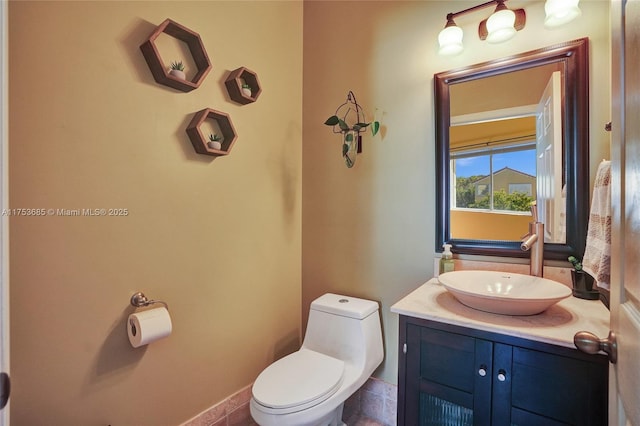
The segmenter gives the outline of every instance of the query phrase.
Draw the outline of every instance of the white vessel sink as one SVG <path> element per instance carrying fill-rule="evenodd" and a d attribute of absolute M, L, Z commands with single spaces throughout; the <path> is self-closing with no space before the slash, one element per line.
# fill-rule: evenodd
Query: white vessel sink
<path fill-rule="evenodd" d="M 438 278 L 440 282 L 458 301 L 472 308 L 492 313 L 510 315 L 534 315 L 542 312 L 559 301 L 570 296 L 573 292 L 569 287 L 555 281 L 543 278 L 514 273 L 508 273 L 497 271 L 484 271 L 466 270 L 443 273 Z"/>

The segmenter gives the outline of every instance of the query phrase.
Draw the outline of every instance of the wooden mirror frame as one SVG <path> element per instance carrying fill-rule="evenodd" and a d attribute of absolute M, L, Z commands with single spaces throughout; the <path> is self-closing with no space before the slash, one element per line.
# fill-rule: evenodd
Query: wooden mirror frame
<path fill-rule="evenodd" d="M 582 259 L 585 248 L 590 201 L 589 148 L 589 78 L 588 37 L 571 41 L 508 57 L 439 73 L 434 75 L 435 102 L 436 151 L 436 252 L 441 252 L 443 243 L 452 244 L 452 250 L 459 254 L 482 255 L 510 257 L 528 257 L 530 253 L 521 251 L 519 241 L 507 241 L 456 239 L 450 239 L 450 195 L 449 180 L 450 172 L 449 149 L 450 106 L 450 86 L 456 84 L 557 62 L 561 63 L 564 78 L 562 127 L 563 143 L 563 167 L 567 192 L 566 227 L 566 240 L 564 244 L 544 243 L 544 259 L 566 259 L 570 254 Z M 523 228 L 523 236 L 528 230 Z"/>

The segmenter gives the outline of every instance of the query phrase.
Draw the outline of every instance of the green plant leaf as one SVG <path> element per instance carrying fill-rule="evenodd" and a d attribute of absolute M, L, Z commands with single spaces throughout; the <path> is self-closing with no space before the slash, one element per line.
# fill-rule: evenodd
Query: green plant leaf
<path fill-rule="evenodd" d="M 184 64 L 181 62 L 183 61 L 175 61 L 171 63 L 171 69 L 175 70 L 184 71 Z"/>
<path fill-rule="evenodd" d="M 349 149 L 349 148 L 348 144 L 344 143 L 342 149 L 342 155 L 344 156 L 348 153 Z"/>
<path fill-rule="evenodd" d="M 340 121 L 338 117 L 334 115 L 333 115 L 326 120 L 324 124 L 326 125 L 333 126 L 337 125 L 339 122 Z"/>
<path fill-rule="evenodd" d="M 356 125 L 357 126 L 360 128 L 366 128 L 371 123 L 357 123 L 354 125 L 354 129 Z"/>
<path fill-rule="evenodd" d="M 341 119 L 338 119 L 338 124 L 342 131 L 348 131 L 349 129 L 349 128 L 345 121 Z"/>
<path fill-rule="evenodd" d="M 353 134 L 351 133 L 347 133 L 344 138 L 345 142 L 352 142 L 353 140 Z"/>
<path fill-rule="evenodd" d="M 577 258 L 573 256 L 569 256 L 568 259 L 572 264 L 573 265 L 575 270 L 577 271 L 581 271 L 583 268 L 582 264 Z"/>
<path fill-rule="evenodd" d="M 354 164 L 354 161 L 347 155 L 344 156 L 345 162 L 348 168 L 352 168 Z"/>
<path fill-rule="evenodd" d="M 378 132 L 380 127 L 380 123 L 377 121 L 375 121 L 371 123 L 371 128 L 372 136 L 375 136 Z"/>

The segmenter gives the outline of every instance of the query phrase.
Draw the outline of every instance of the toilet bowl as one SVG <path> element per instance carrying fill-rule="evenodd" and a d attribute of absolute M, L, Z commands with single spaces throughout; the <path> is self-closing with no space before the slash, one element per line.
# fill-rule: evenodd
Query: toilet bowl
<path fill-rule="evenodd" d="M 377 302 L 329 293 L 314 300 L 311 304 L 306 334 L 301 349 L 273 363 L 260 373 L 253 386 L 250 407 L 252 417 L 260 426 L 335 426 L 344 425 L 341 420 L 344 401 L 363 385 L 383 359 L 383 343 Z"/>

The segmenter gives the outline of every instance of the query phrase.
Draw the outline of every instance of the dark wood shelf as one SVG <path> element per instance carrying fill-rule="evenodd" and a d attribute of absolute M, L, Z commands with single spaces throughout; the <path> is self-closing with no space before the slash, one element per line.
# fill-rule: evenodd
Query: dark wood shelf
<path fill-rule="evenodd" d="M 190 123 L 186 128 L 186 132 L 196 152 L 207 155 L 216 156 L 221 156 L 229 154 L 234 144 L 237 137 L 235 130 L 228 114 L 208 108 L 205 108 L 195 114 Z M 222 134 L 222 146 L 220 150 L 213 149 L 208 146 L 209 138 L 204 136 L 200 128 L 201 124 L 208 119 L 216 121 Z"/>
<path fill-rule="evenodd" d="M 244 67 L 231 71 L 225 82 L 225 85 L 231 99 L 240 104 L 248 104 L 256 101 L 262 90 L 258 80 L 257 74 L 250 70 Z M 243 81 L 251 87 L 251 96 L 245 95 L 242 91 L 242 87 Z"/>
<path fill-rule="evenodd" d="M 212 67 L 211 63 L 209 59 L 199 34 L 196 33 L 170 19 L 166 19 L 150 36 L 140 47 L 144 57 L 156 82 L 184 92 L 188 92 L 198 88 Z M 184 80 L 169 74 L 168 70 L 169 66 L 164 63 L 155 42 L 162 33 L 164 33 L 186 43 L 197 67 L 197 71 L 192 80 Z"/>

